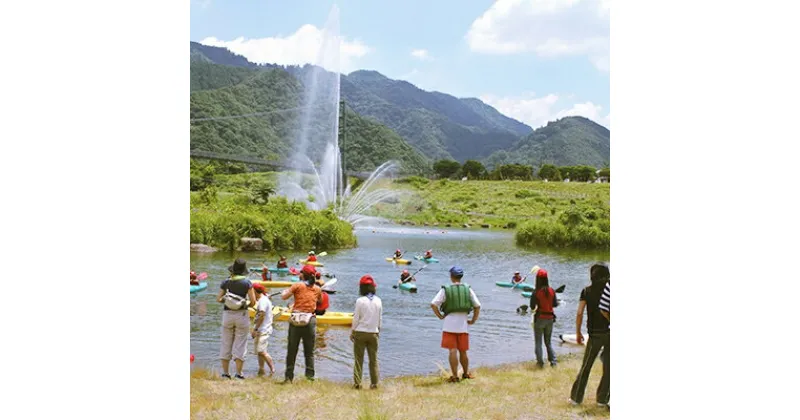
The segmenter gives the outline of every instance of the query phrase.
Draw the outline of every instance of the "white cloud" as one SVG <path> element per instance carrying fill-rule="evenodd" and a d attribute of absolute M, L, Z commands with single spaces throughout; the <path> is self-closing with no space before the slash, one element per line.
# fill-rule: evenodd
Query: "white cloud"
<path fill-rule="evenodd" d="M 295 33 L 285 37 L 272 37 L 249 39 L 240 37 L 230 41 L 220 40 L 214 37 L 208 37 L 200 41 L 201 44 L 226 48 L 235 53 L 246 57 L 249 61 L 257 63 L 270 63 L 284 65 L 300 65 L 308 63 L 320 65 L 328 70 L 346 73 L 357 69 L 356 61 L 373 50 L 358 39 L 350 41 L 340 36 L 326 36 L 325 32 L 311 24 L 307 24 L 300 27 Z M 334 54 L 337 39 L 339 42 L 340 54 Z"/>
<path fill-rule="evenodd" d="M 476 52 L 491 54 L 512 54 L 532 52 L 542 57 L 552 57 L 576 55 L 586 55 L 597 68 L 603 71 L 609 71 L 609 38 L 610 34 L 609 17 L 610 0 L 497 0 L 492 6 L 473 22 L 466 36 L 469 47 Z"/>
<path fill-rule="evenodd" d="M 424 61 L 424 60 L 428 60 L 432 59 L 427 49 L 415 49 L 411 51 L 411 56 Z"/>
<path fill-rule="evenodd" d="M 563 107 L 559 108 L 557 104 L 561 98 L 555 94 L 551 94 L 541 97 L 537 97 L 533 93 L 517 97 L 499 97 L 492 95 L 484 95 L 479 98 L 503 114 L 529 125 L 534 129 L 545 125 L 549 122 L 568 116 L 584 116 L 610 129 L 610 113 L 603 114 L 602 106 L 596 105 L 591 102 L 575 103 L 569 108 Z M 568 94 L 567 99 L 573 96 Z"/>

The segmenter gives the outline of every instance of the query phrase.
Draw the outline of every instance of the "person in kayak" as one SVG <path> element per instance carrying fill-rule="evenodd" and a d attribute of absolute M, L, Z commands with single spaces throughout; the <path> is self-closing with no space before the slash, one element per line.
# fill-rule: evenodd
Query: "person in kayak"
<path fill-rule="evenodd" d="M 398 259 L 402 258 L 402 254 L 403 255 L 400 249 L 397 249 L 394 254 L 394 259 Z"/>
<path fill-rule="evenodd" d="M 268 267 L 264 266 L 262 269 L 261 278 L 262 276 L 262 281 L 271 281 L 272 279 L 272 274 L 268 269 Z"/>
<path fill-rule="evenodd" d="M 543 361 L 542 340 L 544 342 L 551 367 L 555 367 L 557 363 L 556 356 L 551 343 L 553 324 L 556 318 L 553 309 L 558 306 L 558 302 L 555 291 L 549 285 L 548 274 L 545 269 L 539 269 L 536 275 L 535 290 L 530 299 L 530 307 L 533 312 L 533 324 L 535 343 L 535 353 L 537 361 L 537 366 L 541 369 L 544 365 Z"/>
<path fill-rule="evenodd" d="M 197 280 L 197 276 L 195 272 L 194 271 L 190 271 L 190 285 L 198 285 L 201 283 Z"/>
<path fill-rule="evenodd" d="M 223 372 L 222 377 L 230 379 L 229 368 L 230 359 L 234 359 L 237 372 L 235 376 L 238 379 L 244 379 L 242 371 L 250 327 L 250 321 L 247 308 L 255 306 L 256 300 L 252 283 L 247 278 L 247 265 L 244 259 L 238 258 L 228 269 L 231 274 L 229 278 L 222 282 L 216 301 L 224 304 L 222 318 L 222 331 L 220 356 Z"/>
<path fill-rule="evenodd" d="M 266 363 L 270 370 L 270 375 L 274 375 L 275 371 L 273 360 L 267 352 L 268 344 L 268 340 L 272 332 L 273 315 L 271 302 L 264 286 L 260 284 L 253 284 L 253 290 L 255 291 L 257 302 L 255 306 L 256 312 L 254 319 L 254 327 L 251 335 L 254 340 L 255 353 L 258 355 L 258 363 L 259 367 L 257 375 L 261 376 L 265 375 L 264 364 Z"/>
<path fill-rule="evenodd" d="M 523 280 L 524 280 L 519 271 L 515 271 L 514 275 L 512 277 L 511 282 L 515 284 L 518 284 L 523 282 Z"/>
<path fill-rule="evenodd" d="M 461 283 L 464 273 L 460 267 L 454 266 L 449 270 L 451 285 L 443 286 L 431 302 L 431 308 L 437 317 L 444 320 L 443 327 L 441 347 L 449 350 L 449 359 L 452 375 L 448 382 L 459 382 L 458 371 L 459 359 L 463 370 L 462 379 L 473 379 L 474 375 L 469 372 L 469 363 L 467 355 L 469 343 L 468 325 L 472 325 L 477 321 L 480 310 L 480 303 L 474 292 L 468 284 Z M 466 318 L 470 311 L 474 311 L 471 321 Z"/>
<path fill-rule="evenodd" d="M 354 389 L 360 389 L 362 380 L 364 351 L 366 349 L 368 354 L 371 389 L 378 388 L 379 372 L 377 355 L 379 334 L 382 322 L 382 303 L 380 298 L 376 296 L 376 284 L 373 278 L 368 274 L 361 277 L 359 284 L 360 297 L 356 300 L 351 330 L 350 339 L 354 345 Z"/>
<path fill-rule="evenodd" d="M 416 281 L 414 277 L 413 278 L 407 269 L 401 273 L 399 283 L 397 284 L 402 284 L 414 281 Z"/>
<path fill-rule="evenodd" d="M 603 373 L 596 394 L 596 401 L 599 406 L 607 407 L 610 397 L 610 337 L 609 320 L 601 314 L 600 303 L 605 287 L 610 281 L 610 272 L 608 266 L 598 262 L 590 268 L 590 274 L 591 284 L 581 291 L 576 320 L 576 335 L 578 344 L 582 343 L 584 338 L 581 332 L 581 325 L 585 309 L 587 313 L 587 328 L 589 335 L 582 364 L 570 393 L 570 402 L 574 405 L 582 403 L 589 376 L 594 362 L 602 349 L 602 355 Z"/>
<path fill-rule="evenodd" d="M 281 299 L 286 300 L 294 296 L 294 302 L 292 306 L 288 331 L 288 344 L 286 360 L 285 377 L 283 384 L 290 384 L 294 378 L 294 370 L 297 354 L 302 340 L 305 360 L 305 375 L 308 380 L 313 381 L 315 372 L 314 367 L 314 359 L 315 337 L 317 321 L 314 314 L 318 305 L 322 303 L 322 295 L 320 287 L 315 284 L 316 276 L 316 269 L 310 265 L 306 265 L 301 269 L 302 282 L 295 283 L 281 294 Z"/>
<path fill-rule="evenodd" d="M 288 268 L 288 264 L 287 260 L 285 256 L 281 255 L 279 260 L 276 265 L 276 268 Z"/>
<path fill-rule="evenodd" d="M 316 262 L 317 260 L 317 258 L 314 251 L 310 251 L 308 254 L 307 262 Z"/>
<path fill-rule="evenodd" d="M 426 259 L 433 259 L 432 250 L 427 250 L 425 253 L 423 258 Z"/>
<path fill-rule="evenodd" d="M 321 316 L 325 314 L 327 309 L 329 306 L 329 294 L 322 290 L 322 298 L 321 303 L 318 304 L 316 309 L 314 313 L 318 316 Z M 320 287 L 320 289 L 324 286 L 325 282 L 322 278 L 321 272 L 317 271 L 315 275 L 315 284 Z"/>

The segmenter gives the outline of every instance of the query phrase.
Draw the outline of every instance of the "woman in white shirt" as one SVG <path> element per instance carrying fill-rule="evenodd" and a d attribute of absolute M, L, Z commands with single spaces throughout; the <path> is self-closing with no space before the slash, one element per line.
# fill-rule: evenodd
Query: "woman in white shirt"
<path fill-rule="evenodd" d="M 371 389 L 376 389 L 378 382 L 378 362 L 377 357 L 378 341 L 382 318 L 382 306 L 381 299 L 375 295 L 376 283 L 370 275 L 365 275 L 360 280 L 359 284 L 361 297 L 357 299 L 355 307 L 350 338 L 354 345 L 354 355 L 355 359 L 354 374 L 355 389 L 360 389 L 362 380 L 364 351 L 366 349 L 368 354 Z"/>

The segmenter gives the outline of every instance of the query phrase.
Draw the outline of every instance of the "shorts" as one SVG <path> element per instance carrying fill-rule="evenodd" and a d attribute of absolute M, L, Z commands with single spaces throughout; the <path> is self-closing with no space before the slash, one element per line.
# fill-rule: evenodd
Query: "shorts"
<path fill-rule="evenodd" d="M 255 348 L 255 354 L 262 353 L 266 353 L 268 346 L 268 340 L 271 334 L 267 333 L 258 333 L 258 331 L 254 340 Z"/>
<path fill-rule="evenodd" d="M 442 336 L 441 347 L 448 349 L 456 349 L 460 351 L 465 351 L 469 350 L 469 333 L 460 333 L 442 332 Z"/>

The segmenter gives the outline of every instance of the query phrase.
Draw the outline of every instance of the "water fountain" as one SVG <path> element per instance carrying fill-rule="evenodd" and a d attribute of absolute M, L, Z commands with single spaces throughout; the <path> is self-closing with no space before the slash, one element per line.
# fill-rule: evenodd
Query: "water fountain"
<path fill-rule="evenodd" d="M 301 170 L 282 174 L 279 179 L 277 192 L 288 199 L 303 202 L 311 209 L 322 209 L 331 207 L 339 217 L 355 225 L 375 218 L 362 215 L 367 209 L 380 202 L 396 196 L 395 192 L 375 187 L 382 178 L 400 168 L 397 162 L 386 162 L 375 169 L 357 192 L 353 194 L 343 175 L 341 151 L 338 142 L 339 119 L 340 83 L 339 61 L 340 57 L 339 10 L 334 4 L 323 29 L 319 53 L 313 66 L 306 66 L 300 71 L 304 88 L 303 109 L 299 115 L 294 153 L 291 157 L 291 164 Z M 322 145 L 324 149 L 318 168 L 308 155 Z M 313 173 L 310 176 L 302 172 Z"/>

